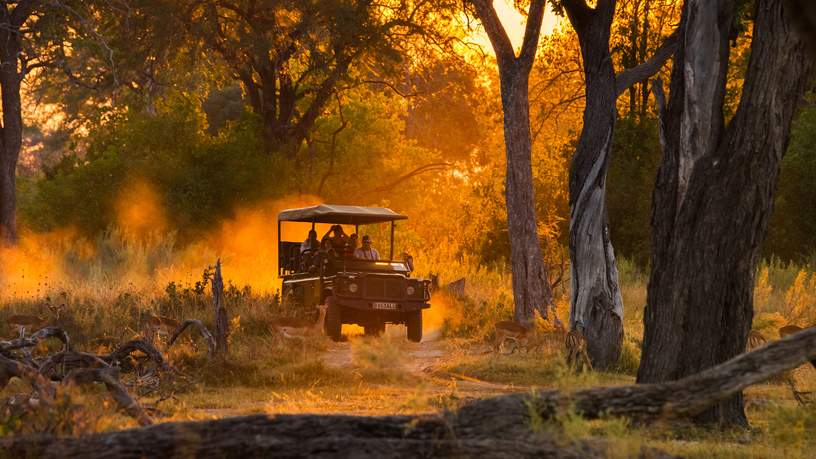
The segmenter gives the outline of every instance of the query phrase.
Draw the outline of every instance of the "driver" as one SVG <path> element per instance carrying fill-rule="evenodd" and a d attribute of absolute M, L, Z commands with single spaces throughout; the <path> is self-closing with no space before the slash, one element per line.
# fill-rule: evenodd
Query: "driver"
<path fill-rule="evenodd" d="M 377 250 L 372 247 L 372 241 L 369 235 L 364 235 L 362 238 L 362 246 L 356 249 L 354 253 L 354 258 L 362 260 L 369 260 L 374 261 L 379 260 L 379 254 Z"/>

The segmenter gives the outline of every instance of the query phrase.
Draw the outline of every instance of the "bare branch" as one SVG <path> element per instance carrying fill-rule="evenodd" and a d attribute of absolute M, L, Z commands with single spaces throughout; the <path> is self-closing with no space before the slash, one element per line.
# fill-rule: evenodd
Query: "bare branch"
<path fill-rule="evenodd" d="M 616 75 L 616 95 L 620 95 L 630 87 L 636 83 L 644 81 L 658 72 L 663 65 L 675 52 L 678 46 L 678 40 L 677 31 L 664 40 L 662 44 L 648 60 L 641 64 L 629 69 L 623 71 Z"/>
<path fill-rule="evenodd" d="M 167 345 L 167 350 L 171 347 L 180 335 L 192 324 L 198 330 L 202 337 L 206 341 L 208 348 L 208 358 L 212 359 L 214 357 L 216 348 L 215 340 L 213 336 L 203 323 L 199 320 L 189 319 L 183 322 L 175 331 L 172 336 Z"/>
<path fill-rule="evenodd" d="M 454 164 L 446 162 L 440 162 L 436 163 L 432 163 L 421 166 L 401 176 L 392 182 L 390 183 L 361 193 L 363 196 L 375 193 L 387 191 L 393 189 L 401 183 L 411 178 L 427 172 L 438 171 L 451 167 Z"/>
<path fill-rule="evenodd" d="M 27 347 L 35 347 L 40 340 L 50 337 L 57 337 L 63 344 L 63 350 L 71 350 L 70 340 L 66 332 L 57 327 L 46 327 L 41 329 L 29 336 L 8 341 L 0 341 L 0 349 L 6 352 Z"/>
<path fill-rule="evenodd" d="M 144 426 L 153 424 L 153 420 L 147 414 L 138 402 L 130 396 L 118 377 L 118 372 L 115 368 L 107 367 L 109 368 L 89 369 L 83 369 L 73 370 L 66 378 L 64 384 L 70 384 L 87 385 L 95 382 L 99 382 L 104 384 L 112 397 L 121 409 L 138 421 L 140 425 Z"/>

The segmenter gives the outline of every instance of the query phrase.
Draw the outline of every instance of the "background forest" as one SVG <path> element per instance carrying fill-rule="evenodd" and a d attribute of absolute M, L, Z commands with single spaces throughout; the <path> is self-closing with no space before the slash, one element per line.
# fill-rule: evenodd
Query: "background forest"
<path fill-rule="evenodd" d="M 24 81 L 25 144 L 18 173 L 19 224 L 25 235 L 71 228 L 73 234 L 90 240 L 119 228 L 140 234 L 169 233 L 180 247 L 200 239 L 244 208 L 263 208 L 271 200 L 299 195 L 327 202 L 390 206 L 411 216 L 404 246 L 411 253 L 442 247 L 449 256 L 501 269 L 509 255 L 503 200 L 504 161 L 499 101 L 494 60 L 479 43 L 479 32 L 442 5 L 416 6 L 426 22 L 414 19 L 418 30 L 397 45 L 395 29 L 360 45 L 346 70 L 339 71 L 328 56 L 302 51 L 280 65 L 282 78 L 299 78 L 291 116 L 253 100 L 268 93 L 262 62 L 257 62 L 253 47 L 268 53 L 288 25 L 259 33 L 234 12 L 221 9 L 211 25 L 204 7 L 190 10 L 159 1 L 138 1 L 126 15 L 106 16 L 104 21 L 83 20 L 86 28 L 70 38 L 53 65 L 34 70 Z M 554 251 L 566 241 L 568 167 L 581 124 L 583 90 L 576 38 L 571 28 L 553 15 L 552 32 L 542 40 L 530 87 L 535 182 L 540 233 Z M 651 193 L 660 155 L 656 121 L 648 84 L 640 84 L 619 99 L 619 114 L 608 181 L 611 237 L 618 254 L 646 270 L 649 261 Z M 764 250 L 766 258 L 808 264 L 816 250 L 814 190 L 809 184 L 816 165 L 813 147 L 814 108 L 806 105 L 797 118 L 782 172 L 769 239 Z M 676 26 L 679 2 L 631 2 L 620 3 L 612 40 L 618 70 L 645 59 Z M 343 39 L 342 34 L 362 33 L 367 24 L 353 20 L 326 31 L 323 23 L 309 25 Z M 127 222 L 127 207 L 139 208 L 153 220 Z M 729 107 L 737 104 L 740 75 L 734 75 Z M 745 60 L 747 51 L 736 36 L 734 59 Z M 286 103 L 283 86 L 270 103 Z M 318 101 L 310 94 L 323 89 L 330 95 Z M 332 2 L 307 6 L 328 12 Z M 309 124 L 303 117 L 312 108 L 318 113 Z M 307 47 L 307 35 L 292 45 Z M 216 40 L 214 27 L 227 35 Z M 257 11 L 257 20 L 270 20 Z"/>

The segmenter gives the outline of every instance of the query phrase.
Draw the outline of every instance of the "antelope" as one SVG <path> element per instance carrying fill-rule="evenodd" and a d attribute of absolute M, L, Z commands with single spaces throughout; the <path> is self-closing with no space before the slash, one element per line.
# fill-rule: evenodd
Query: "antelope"
<path fill-rule="evenodd" d="M 586 340 L 582 332 L 576 328 L 567 333 L 565 339 L 565 345 L 567 352 L 567 365 L 571 368 L 576 368 L 580 365 L 582 370 L 585 363 L 591 372 L 592 368 L 593 370 L 591 362 L 587 354 L 586 345 L 587 345 Z"/>
<path fill-rule="evenodd" d="M 62 304 L 59 306 L 48 305 L 48 308 L 54 316 L 51 318 L 45 318 L 34 315 L 13 315 L 8 318 L 7 322 L 10 326 L 18 328 L 19 336 L 20 338 L 24 338 L 26 329 L 33 330 L 38 330 L 55 323 L 58 321 L 66 305 Z"/>
<path fill-rule="evenodd" d="M 755 330 L 751 330 L 748 334 L 746 346 L 746 352 L 750 352 L 757 348 L 766 344 L 767 342 L 766 338 L 759 332 Z"/>
<path fill-rule="evenodd" d="M 305 359 L 306 349 L 306 337 L 311 334 L 316 333 L 320 333 L 324 324 L 327 308 L 326 304 L 317 306 L 319 312 L 318 319 L 316 323 L 310 323 L 298 321 L 287 320 L 285 324 L 280 322 L 272 324 L 272 327 L 279 337 L 286 341 L 295 342 L 299 342 L 302 348 L 303 356 Z"/>
<path fill-rule="evenodd" d="M 520 348 L 523 347 L 527 348 L 531 334 L 531 330 L 521 325 L 514 321 L 500 321 L 495 324 L 495 335 L 493 347 L 495 353 L 499 353 L 502 345 L 508 340 L 512 340 L 515 344 L 515 348 L 511 353 Z"/>

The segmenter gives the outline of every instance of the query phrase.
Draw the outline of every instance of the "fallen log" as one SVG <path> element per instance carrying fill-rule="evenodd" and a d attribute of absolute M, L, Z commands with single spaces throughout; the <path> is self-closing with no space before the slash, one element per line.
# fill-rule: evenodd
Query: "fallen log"
<path fill-rule="evenodd" d="M 556 438 L 551 434 L 528 434 L 521 438 L 506 439 L 501 437 L 459 438 L 446 429 L 435 436 L 414 433 L 411 428 L 411 417 L 403 416 L 369 418 L 348 416 L 290 415 L 276 416 L 254 415 L 203 422 L 168 423 L 109 434 L 100 434 L 76 438 L 54 438 L 35 436 L 0 439 L 0 445 L 9 456 L 58 458 L 111 457 L 124 458 L 167 457 L 226 458 L 263 457 L 295 458 L 306 457 L 349 457 L 372 458 L 418 457 L 565 458 L 607 458 L 606 442 L 591 439 L 572 442 Z M 643 449 L 640 457 L 667 458 L 672 456 L 652 449 Z"/>
<path fill-rule="evenodd" d="M 257 415 L 202 422 L 169 423 L 78 438 L 56 438 L 44 436 L 9 437 L 0 439 L 0 447 L 11 456 L 56 457 L 154 457 L 191 456 L 203 458 L 272 455 L 279 457 L 321 456 L 326 457 L 348 456 L 363 457 L 435 456 L 546 457 L 605 457 L 603 443 L 596 440 L 566 442 L 543 433 L 533 434 L 533 418 L 550 419 L 569 409 L 590 419 L 606 414 L 644 419 L 690 416 L 735 393 L 816 357 L 816 329 L 811 329 L 769 344 L 691 377 L 668 383 L 590 389 L 567 393 L 552 390 L 502 396 L 473 402 L 455 411 L 432 416 L 405 416 L 281 415 L 273 417 Z M 662 453 L 650 450 L 641 452 L 646 457 L 661 457 Z"/>

